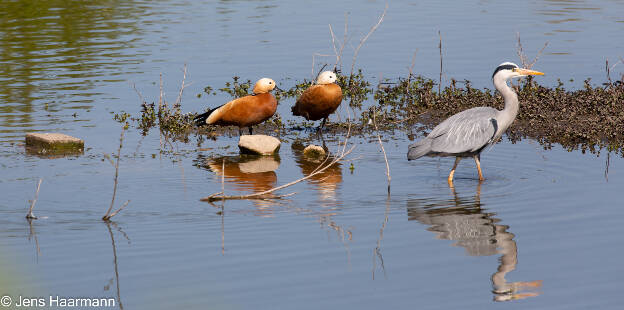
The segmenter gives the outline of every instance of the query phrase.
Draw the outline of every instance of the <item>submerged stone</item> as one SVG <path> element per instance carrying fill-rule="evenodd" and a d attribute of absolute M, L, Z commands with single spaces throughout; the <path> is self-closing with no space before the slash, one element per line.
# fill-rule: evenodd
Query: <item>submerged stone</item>
<path fill-rule="evenodd" d="M 242 154 L 248 154 L 271 155 L 277 153 L 280 147 L 281 142 L 276 138 L 270 136 L 264 135 L 241 135 L 238 146 Z"/>
<path fill-rule="evenodd" d="M 29 153 L 43 155 L 57 155 L 83 153 L 84 149 L 84 140 L 60 133 L 28 133 L 25 139 L 27 152 Z"/>
<path fill-rule="evenodd" d="M 306 147 L 303 151 L 304 156 L 307 157 L 314 158 L 318 158 L 324 156 L 326 153 L 324 149 L 320 146 L 315 145 L 311 144 Z"/>

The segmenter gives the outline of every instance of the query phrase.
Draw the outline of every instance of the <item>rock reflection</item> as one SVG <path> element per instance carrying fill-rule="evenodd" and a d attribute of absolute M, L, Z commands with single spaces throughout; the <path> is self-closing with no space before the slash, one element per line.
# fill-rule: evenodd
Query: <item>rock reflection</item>
<path fill-rule="evenodd" d="M 516 268 L 517 262 L 517 243 L 513 240 L 514 235 L 508 231 L 508 226 L 498 224 L 501 220 L 494 217 L 496 213 L 489 213 L 482 209 L 480 198 L 481 183 L 478 184 L 474 197 L 462 197 L 457 194 L 454 188 L 451 188 L 453 198 L 449 200 L 413 199 L 408 201 L 407 206 L 408 220 L 414 220 L 429 226 L 428 230 L 436 233 L 438 239 L 455 240 L 454 246 L 464 247 L 466 254 L 472 256 L 485 256 L 501 254 L 499 266 L 491 277 L 495 301 L 506 301 L 537 296 L 541 293 L 536 291 L 542 284 L 541 280 L 529 282 L 507 282 L 505 276 Z"/>
<path fill-rule="evenodd" d="M 270 189 L 276 186 L 277 180 L 277 176 L 275 172 L 278 168 L 280 164 L 280 160 L 279 156 L 259 156 L 253 155 L 227 156 L 215 158 L 202 158 L 200 154 L 199 162 L 200 166 L 208 169 L 216 174 L 220 179 L 223 175 L 226 183 L 234 185 L 236 190 L 247 193 L 260 192 Z M 256 207 L 256 215 L 265 216 L 271 216 L 276 202 L 267 200 L 251 200 Z"/>
<path fill-rule="evenodd" d="M 342 182 L 342 163 L 336 163 L 323 172 L 308 179 L 308 183 L 314 185 L 318 191 L 321 202 L 326 206 L 335 206 L 340 204 L 336 196 L 338 188 Z M 293 143 L 292 148 L 296 163 L 301 169 L 304 176 L 309 174 L 315 170 L 324 159 L 325 158 L 310 158 L 303 155 L 303 145 L 295 143 Z"/>

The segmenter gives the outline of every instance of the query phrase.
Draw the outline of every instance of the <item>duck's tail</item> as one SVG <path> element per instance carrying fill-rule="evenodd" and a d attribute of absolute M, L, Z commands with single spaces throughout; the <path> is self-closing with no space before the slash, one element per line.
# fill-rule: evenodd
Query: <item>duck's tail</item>
<path fill-rule="evenodd" d="M 432 140 L 425 138 L 424 138 L 420 140 L 408 146 L 407 160 L 414 160 L 426 155 L 431 151 L 432 144 Z"/>
<path fill-rule="evenodd" d="M 196 125 L 196 126 L 200 127 L 206 125 L 207 125 L 206 121 L 211 114 L 220 107 L 216 107 L 218 108 L 211 109 L 208 111 L 204 113 L 198 115 L 193 119 Z"/>

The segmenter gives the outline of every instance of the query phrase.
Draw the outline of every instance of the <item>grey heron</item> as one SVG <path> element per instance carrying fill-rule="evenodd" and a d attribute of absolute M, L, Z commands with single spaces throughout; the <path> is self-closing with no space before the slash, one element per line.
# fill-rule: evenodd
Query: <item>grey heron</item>
<path fill-rule="evenodd" d="M 497 141 L 516 118 L 519 108 L 519 103 L 517 95 L 513 89 L 507 85 L 507 81 L 513 78 L 531 75 L 544 75 L 542 72 L 521 68 L 516 64 L 509 62 L 504 62 L 497 67 L 492 76 L 494 86 L 500 92 L 504 99 L 504 109 L 500 111 L 491 107 L 475 107 L 456 114 L 448 118 L 438 125 L 424 138 L 408 146 L 407 160 L 413 160 L 425 156 L 456 156 L 455 163 L 448 177 L 448 182 L 452 187 L 454 173 L 461 158 L 468 157 L 474 157 L 480 181 L 484 180 L 480 165 L 480 154 L 484 149 Z"/>

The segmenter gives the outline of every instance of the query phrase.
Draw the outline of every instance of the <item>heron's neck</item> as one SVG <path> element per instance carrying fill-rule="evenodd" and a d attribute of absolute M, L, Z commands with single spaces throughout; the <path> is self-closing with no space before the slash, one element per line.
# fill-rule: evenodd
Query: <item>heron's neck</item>
<path fill-rule="evenodd" d="M 494 79 L 494 84 L 497 90 L 500 92 L 504 99 L 504 109 L 498 113 L 498 117 L 499 125 L 502 130 L 506 130 L 511 124 L 515 119 L 518 113 L 519 109 L 519 103 L 517 95 L 512 88 L 507 85 L 507 81 L 502 78 Z"/>

